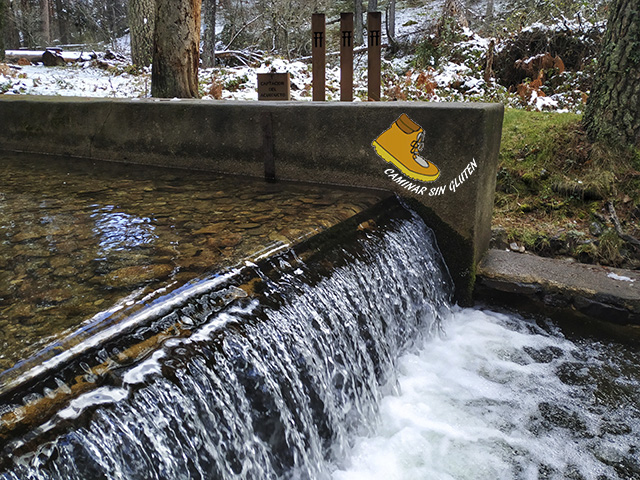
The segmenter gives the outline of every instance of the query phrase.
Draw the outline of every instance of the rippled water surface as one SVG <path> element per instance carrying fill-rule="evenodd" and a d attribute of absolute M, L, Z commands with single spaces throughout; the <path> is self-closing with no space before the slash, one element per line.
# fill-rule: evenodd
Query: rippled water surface
<path fill-rule="evenodd" d="M 45 344 L 71 331 L 95 316 L 94 321 L 115 305 L 126 306 L 161 287 L 173 288 L 274 245 L 288 244 L 344 220 L 380 200 L 376 194 L 303 186 L 275 184 L 207 173 L 52 158 L 2 154 L 0 158 L 0 371 L 10 368 L 19 360 L 31 355 Z"/>

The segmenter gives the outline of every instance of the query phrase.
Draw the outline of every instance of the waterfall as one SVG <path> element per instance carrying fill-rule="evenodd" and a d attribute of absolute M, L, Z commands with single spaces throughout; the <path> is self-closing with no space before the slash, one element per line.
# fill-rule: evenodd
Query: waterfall
<path fill-rule="evenodd" d="M 110 382 L 75 399 L 44 426 L 36 446 L 19 449 L 6 460 L 0 479 L 211 479 L 330 478 L 329 464 L 347 454 L 357 435 L 366 435 L 374 423 L 380 399 L 398 387 L 394 365 L 399 355 L 440 328 L 439 320 L 450 308 L 451 284 L 431 231 L 411 212 L 391 220 L 381 228 L 362 227 L 358 248 L 333 252 L 339 261 L 327 257 L 313 260 L 320 263 L 334 262 L 329 274 L 318 275 L 316 265 L 301 261 L 292 266 L 286 255 L 270 260 L 277 275 L 257 271 L 267 286 L 258 297 L 242 299 L 215 313 L 194 309 L 194 323 L 202 326 L 188 338 L 170 338 L 146 360 L 115 373 Z"/>

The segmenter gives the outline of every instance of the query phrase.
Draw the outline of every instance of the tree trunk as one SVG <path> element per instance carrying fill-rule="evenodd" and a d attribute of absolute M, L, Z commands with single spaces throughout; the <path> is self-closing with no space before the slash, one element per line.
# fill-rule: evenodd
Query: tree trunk
<path fill-rule="evenodd" d="M 41 0 L 40 4 L 41 10 L 41 32 L 43 45 L 45 48 L 48 47 L 51 41 L 51 36 L 50 13 L 50 4 L 49 0 Z"/>
<path fill-rule="evenodd" d="M 9 9 L 8 10 L 7 0 L 0 0 L 0 61 L 4 61 L 5 57 L 5 33 L 6 29 L 5 25 L 7 24 L 7 16 Z"/>
<path fill-rule="evenodd" d="M 362 0 L 354 0 L 354 41 L 355 45 L 361 45 L 364 43 L 363 32 L 363 9 Z"/>
<path fill-rule="evenodd" d="M 4 7 L 2 20 L 3 24 L 2 31 L 3 29 L 4 49 L 16 49 L 20 47 L 20 40 L 13 12 L 12 5 L 9 0 L 0 0 L 0 4 Z"/>
<path fill-rule="evenodd" d="M 155 0 L 130 0 L 129 3 L 128 17 L 130 29 L 130 35 L 132 63 L 139 66 L 150 66 L 153 54 L 153 41 L 155 18 Z"/>
<path fill-rule="evenodd" d="M 397 46 L 395 35 L 395 25 L 396 15 L 395 10 L 396 4 L 396 0 L 389 0 L 386 10 L 386 26 L 387 36 L 389 43 L 394 51 L 396 50 Z"/>
<path fill-rule="evenodd" d="M 377 11 L 378 3 L 378 1 L 376 0 L 368 0 L 368 6 L 367 11 L 369 12 L 373 12 Z"/>
<path fill-rule="evenodd" d="M 640 0 L 614 0 L 610 6 L 610 13 L 593 87 L 587 102 L 583 124 L 591 141 L 601 141 L 614 145 L 640 147 L 640 55 L 638 54 L 640 42 Z"/>
<path fill-rule="evenodd" d="M 198 98 L 198 77 L 200 30 L 201 0 L 157 0 L 153 58 L 151 95 L 155 97 L 173 98 Z"/>
<path fill-rule="evenodd" d="M 68 23 L 68 14 L 63 4 L 63 0 L 55 0 L 56 19 L 59 35 L 60 42 L 64 45 L 70 43 Z"/>
<path fill-rule="evenodd" d="M 4 3 L 4 31 L 5 49 L 18 49 L 20 46 L 20 37 L 15 19 L 14 10 L 14 2 L 10 2 L 9 0 L 0 0 L 0 3 Z"/>
<path fill-rule="evenodd" d="M 216 39 L 215 35 L 216 15 L 216 0 L 204 0 L 204 21 L 205 25 L 203 47 L 203 67 L 215 67 L 215 49 Z"/>

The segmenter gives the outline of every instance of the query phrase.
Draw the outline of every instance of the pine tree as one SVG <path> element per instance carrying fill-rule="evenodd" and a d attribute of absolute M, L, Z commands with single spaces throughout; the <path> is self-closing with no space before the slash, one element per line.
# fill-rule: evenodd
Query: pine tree
<path fill-rule="evenodd" d="M 156 16 L 153 57 L 151 94 L 155 97 L 174 98 L 195 98 L 199 97 L 198 86 L 198 78 L 200 35 L 201 0 L 157 0 Z"/>

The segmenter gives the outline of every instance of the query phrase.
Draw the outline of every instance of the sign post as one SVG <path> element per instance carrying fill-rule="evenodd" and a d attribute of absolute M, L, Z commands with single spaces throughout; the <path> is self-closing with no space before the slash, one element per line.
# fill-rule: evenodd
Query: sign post
<path fill-rule="evenodd" d="M 368 101 L 380 101 L 381 91 L 381 12 L 368 12 L 367 20 L 368 38 Z"/>
<path fill-rule="evenodd" d="M 317 101 L 325 101 L 325 68 L 326 46 L 325 15 L 317 13 L 312 15 L 312 92 L 312 100 Z"/>
<path fill-rule="evenodd" d="M 257 73 L 257 84 L 258 100 L 290 100 L 290 73 Z"/>
<path fill-rule="evenodd" d="M 340 83 L 341 101 L 353 101 L 353 28 L 354 18 L 353 13 L 341 13 L 340 22 L 340 64 L 341 76 Z"/>

